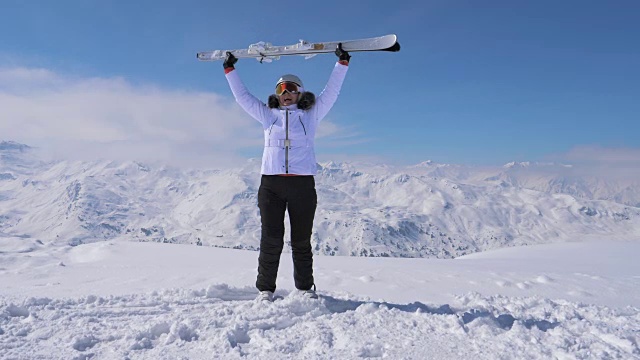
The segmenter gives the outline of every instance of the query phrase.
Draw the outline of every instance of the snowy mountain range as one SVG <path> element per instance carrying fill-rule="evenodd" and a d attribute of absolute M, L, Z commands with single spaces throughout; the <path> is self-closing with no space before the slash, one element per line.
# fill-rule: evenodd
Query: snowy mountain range
<path fill-rule="evenodd" d="M 404 167 L 355 163 L 320 163 L 316 180 L 319 202 L 312 239 L 316 254 L 332 255 L 449 258 L 496 248 L 543 243 L 601 235 L 623 239 L 637 237 L 640 232 L 640 182 L 632 179 L 605 180 L 596 176 L 587 176 L 566 165 L 513 163 L 500 168 L 482 168 L 432 163 L 428 161 L 414 166 Z M 186 169 L 136 162 L 47 160 L 37 148 L 4 140 L 0 145 L 0 237 L 19 238 L 35 247 L 43 244 L 74 245 L 111 239 L 192 244 L 243 249 L 257 249 L 259 245 L 260 223 L 257 205 L 257 192 L 259 184 L 259 160 L 252 159 L 235 169 Z"/>

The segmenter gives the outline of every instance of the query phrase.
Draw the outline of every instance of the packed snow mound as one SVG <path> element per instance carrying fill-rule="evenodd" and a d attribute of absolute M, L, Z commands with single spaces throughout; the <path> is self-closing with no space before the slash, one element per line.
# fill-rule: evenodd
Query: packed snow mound
<path fill-rule="evenodd" d="M 399 304 L 325 294 L 318 300 L 309 299 L 295 292 L 280 291 L 274 304 L 254 300 L 256 290 L 219 284 L 200 290 L 168 290 L 136 295 L 100 297 L 92 296 L 70 299 L 29 298 L 18 304 L 11 303 L 0 306 L 0 344 L 5 358 L 113 358 L 254 359 L 277 358 L 350 359 L 367 358 L 420 359 L 456 359 L 463 358 L 496 359 L 506 356 L 524 359 L 575 358 L 631 358 L 639 355 L 637 330 L 640 326 L 640 312 L 634 308 L 618 311 L 603 307 L 537 298 L 484 297 L 477 294 L 461 295 L 454 304 L 432 305 L 419 302 Z"/>

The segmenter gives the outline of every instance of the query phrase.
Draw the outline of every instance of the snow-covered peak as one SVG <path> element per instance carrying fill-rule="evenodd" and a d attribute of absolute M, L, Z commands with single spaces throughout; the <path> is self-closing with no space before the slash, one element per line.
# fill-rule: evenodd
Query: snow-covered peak
<path fill-rule="evenodd" d="M 23 152 L 28 150 L 32 148 L 31 147 L 27 145 L 12 141 L 1 141 L 0 144 L 0 151 L 18 151 Z"/>
<path fill-rule="evenodd" d="M 429 167 L 435 164 L 434 163 L 432 160 L 427 160 L 422 162 L 421 162 L 415 165 L 415 167 Z"/>
<path fill-rule="evenodd" d="M 36 153 L 35 149 L 27 145 L 12 141 L 2 141 L 0 144 L 0 180 L 5 179 L 14 179 L 17 175 L 24 174 L 30 174 L 39 170 L 43 166 L 44 162 Z"/>
<path fill-rule="evenodd" d="M 508 169 L 511 168 L 527 168 L 531 166 L 531 163 L 529 162 L 517 162 L 513 161 L 503 165 L 503 167 Z"/>

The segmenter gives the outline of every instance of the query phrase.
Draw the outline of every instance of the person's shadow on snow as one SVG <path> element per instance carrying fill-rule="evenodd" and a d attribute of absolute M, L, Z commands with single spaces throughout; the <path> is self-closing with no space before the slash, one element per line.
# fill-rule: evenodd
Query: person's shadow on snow
<path fill-rule="evenodd" d="M 410 304 L 396 304 L 385 302 L 372 302 L 364 301 L 344 300 L 324 295 L 319 296 L 324 300 L 324 304 L 329 311 L 333 313 L 343 313 L 349 311 L 354 311 L 361 306 L 368 305 L 378 307 L 383 306 L 389 309 L 396 309 L 405 312 L 414 313 L 418 312 L 436 315 L 453 315 L 458 317 L 465 325 L 479 318 L 485 318 L 492 319 L 501 329 L 510 330 L 516 321 L 521 321 L 523 326 L 529 329 L 536 327 L 541 331 L 545 332 L 558 326 L 559 322 L 550 322 L 546 320 L 526 319 L 517 319 L 513 316 L 509 314 L 502 314 L 495 316 L 488 311 L 484 310 L 471 309 L 463 312 L 456 312 L 447 304 L 437 307 L 431 307 L 418 301 Z"/>

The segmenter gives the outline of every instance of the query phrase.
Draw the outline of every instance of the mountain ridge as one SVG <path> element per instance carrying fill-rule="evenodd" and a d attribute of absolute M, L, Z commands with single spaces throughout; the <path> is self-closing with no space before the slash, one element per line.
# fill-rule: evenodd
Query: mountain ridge
<path fill-rule="evenodd" d="M 578 236 L 609 234 L 632 238 L 640 234 L 640 208 L 616 202 L 616 184 L 610 184 L 611 192 L 590 188 L 593 183 L 584 178 L 548 177 L 549 166 L 545 165 L 546 177 L 531 171 L 533 164 L 527 164 L 527 172 L 482 169 L 428 162 L 416 166 L 402 167 L 329 162 L 318 165 L 317 188 L 319 201 L 312 238 L 315 253 L 328 255 L 450 258 L 496 248 L 561 241 Z M 0 233 L 4 236 L 19 237 L 54 245 L 74 245 L 111 239 L 181 243 L 255 250 L 259 248 L 260 224 L 257 196 L 259 184 L 259 165 L 254 158 L 241 167 L 232 169 L 182 169 L 133 161 L 43 161 L 26 145 L 2 142 L 0 146 Z M 627 197 L 633 203 L 639 187 L 632 187 Z"/>

